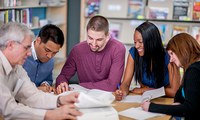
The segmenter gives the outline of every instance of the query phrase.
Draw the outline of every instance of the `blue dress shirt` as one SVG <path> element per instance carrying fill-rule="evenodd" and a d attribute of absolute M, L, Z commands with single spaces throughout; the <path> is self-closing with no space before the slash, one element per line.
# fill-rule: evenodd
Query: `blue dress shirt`
<path fill-rule="evenodd" d="M 35 83 L 37 87 L 41 85 L 42 83 L 46 83 L 50 85 L 52 85 L 53 81 L 53 76 L 54 60 L 55 62 L 54 58 L 52 58 L 47 62 L 43 63 L 39 61 L 38 60 L 34 47 L 34 40 L 32 43 L 32 50 L 31 48 L 32 55 L 28 57 L 24 64 L 23 63 L 23 67 L 26 71 L 28 75 L 31 80 L 31 81 Z"/>
<path fill-rule="evenodd" d="M 23 66 L 31 80 L 31 81 L 35 83 L 37 87 L 41 85 L 42 83 L 46 81 L 49 85 L 52 85 L 53 81 L 52 73 L 54 65 L 54 60 L 53 58 L 48 61 L 49 62 L 42 63 L 37 60 L 34 60 L 32 56 L 29 56 Z"/>

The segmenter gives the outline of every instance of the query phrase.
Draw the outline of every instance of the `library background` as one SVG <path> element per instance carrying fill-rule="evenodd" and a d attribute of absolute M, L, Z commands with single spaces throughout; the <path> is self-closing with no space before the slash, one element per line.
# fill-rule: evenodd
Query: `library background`
<path fill-rule="evenodd" d="M 155 23 L 159 29 L 162 37 L 163 44 L 166 45 L 169 39 L 176 34 L 182 32 L 186 32 L 190 34 L 195 38 L 200 31 L 200 0 L 0 0 L 0 26 L 5 23 L 11 21 L 15 21 L 24 23 L 32 29 L 36 35 L 42 26 L 48 23 L 56 24 L 58 26 L 63 30 L 65 37 L 65 44 L 60 52 L 56 55 L 58 66 L 59 66 L 60 61 L 64 61 L 72 48 L 76 44 L 86 39 L 86 32 L 85 28 L 89 18 L 97 14 L 107 17 L 110 23 L 110 31 L 113 37 L 125 44 L 127 51 L 133 46 L 133 33 L 135 28 L 140 24 L 145 21 L 149 21 Z M 56 70 L 57 74 L 61 71 L 57 71 Z M 76 77 L 71 79 L 77 79 Z"/>

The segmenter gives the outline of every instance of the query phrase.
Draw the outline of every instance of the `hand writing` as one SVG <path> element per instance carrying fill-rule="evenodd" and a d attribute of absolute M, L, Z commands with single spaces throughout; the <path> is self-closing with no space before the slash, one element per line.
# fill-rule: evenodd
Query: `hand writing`
<path fill-rule="evenodd" d="M 126 92 L 124 92 L 120 90 L 116 90 L 114 94 L 115 95 L 115 99 L 118 101 L 122 100 L 126 95 Z"/>

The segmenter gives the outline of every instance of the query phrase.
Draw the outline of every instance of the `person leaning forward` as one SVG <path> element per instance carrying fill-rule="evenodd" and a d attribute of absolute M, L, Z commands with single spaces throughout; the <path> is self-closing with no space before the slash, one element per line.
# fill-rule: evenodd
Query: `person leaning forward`
<path fill-rule="evenodd" d="M 61 71 L 61 72 L 56 79 L 56 87 L 57 93 L 61 93 L 65 91 L 69 90 L 68 82 L 72 77 L 76 73 L 77 73 L 79 80 L 80 81 L 78 81 L 80 85 L 89 89 L 99 89 L 112 92 L 116 90 L 117 86 L 120 82 L 123 74 L 124 69 L 125 57 L 125 52 L 126 50 L 124 45 L 119 41 L 113 38 L 109 32 L 109 25 L 108 21 L 105 17 L 98 15 L 96 15 L 91 18 L 88 23 L 86 28 L 87 32 L 87 40 L 80 43 L 74 46 L 72 50 L 71 50 L 66 62 Z"/>
<path fill-rule="evenodd" d="M 36 38 L 32 43 L 31 49 L 31 53 L 32 55 L 28 57 L 23 65 L 23 67 L 26 71 L 32 82 L 34 82 L 38 89 L 43 90 L 41 91 L 52 93 L 50 92 L 55 92 L 55 90 L 53 86 L 53 77 L 54 61 L 55 61 L 54 57 L 59 51 L 63 45 L 64 43 L 64 37 L 63 33 L 61 29 L 55 25 L 51 24 L 46 24 L 48 25 L 43 26 L 39 32 L 38 36 Z"/>
<path fill-rule="evenodd" d="M 23 24 L 14 22 L 9 23 L 5 24 L 0 28 L 0 99 L 1 97 L 0 104 L 0 112 L 5 120 L 15 119 L 41 120 L 46 119 L 44 120 L 67 119 L 76 119 L 76 115 L 77 116 L 81 115 L 81 112 L 77 111 L 74 104 L 76 102 L 78 102 L 77 98 L 79 94 L 75 93 L 64 96 L 59 97 L 51 94 L 42 92 L 43 91 L 38 90 L 34 83 L 32 83 L 26 72 L 22 67 L 22 66 L 25 61 L 27 57 L 31 55 L 31 50 L 30 52 L 31 44 L 32 40 L 34 36 L 31 30 L 29 30 L 27 26 Z"/>

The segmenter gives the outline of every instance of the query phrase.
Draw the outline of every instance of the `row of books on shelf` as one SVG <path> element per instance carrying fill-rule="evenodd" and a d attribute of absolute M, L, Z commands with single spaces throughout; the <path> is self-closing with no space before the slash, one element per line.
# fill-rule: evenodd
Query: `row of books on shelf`
<path fill-rule="evenodd" d="M 24 6 L 34 6 L 41 5 L 46 6 L 44 5 L 51 6 L 61 5 L 61 4 L 66 2 L 66 0 L 0 0 L 0 7 L 4 8 L 9 7 Z"/>
<path fill-rule="evenodd" d="M 0 11 L 0 26 L 6 23 L 11 22 L 17 22 L 26 24 L 26 25 L 32 29 L 34 29 L 44 25 L 51 21 L 49 21 L 46 19 L 42 19 L 40 20 L 39 16 L 35 16 L 32 14 L 33 9 L 31 8 L 26 8 L 22 9 L 11 9 Z"/>
<path fill-rule="evenodd" d="M 0 7 L 13 7 L 17 6 L 21 4 L 21 0 L 0 0 Z"/>
<path fill-rule="evenodd" d="M 0 7 L 3 8 L 11 7 L 22 6 L 37 5 L 39 5 L 39 1 L 41 0 L 0 0 Z"/>
<path fill-rule="evenodd" d="M 14 9 L 2 11 L 0 11 L 0 25 L 5 23 L 12 22 L 16 21 L 17 22 L 23 23 L 30 27 L 31 27 L 32 23 L 32 9 L 30 8 L 26 8 L 24 9 Z"/>
<path fill-rule="evenodd" d="M 100 14 L 105 16 L 108 17 L 118 18 L 122 17 L 142 19 L 144 18 L 151 19 L 165 19 L 186 20 L 200 20 L 200 0 L 122 0 L 114 0 L 116 1 L 110 0 L 87 0 L 86 5 L 85 14 L 86 12 L 85 16 L 88 17 L 92 16 L 96 14 Z"/>

